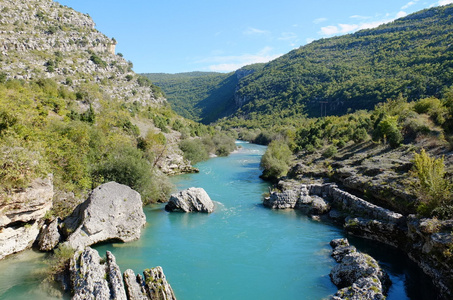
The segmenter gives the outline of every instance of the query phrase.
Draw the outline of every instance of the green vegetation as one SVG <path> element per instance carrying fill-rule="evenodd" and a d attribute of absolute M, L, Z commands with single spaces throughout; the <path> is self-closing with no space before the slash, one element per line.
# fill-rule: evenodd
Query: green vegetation
<path fill-rule="evenodd" d="M 365 109 L 370 110 L 378 103 L 397 98 L 399 94 L 406 98 L 414 100 L 441 96 L 444 88 L 453 82 L 453 51 L 449 48 L 453 41 L 452 13 L 453 5 L 428 9 L 380 26 L 374 29 L 364 30 L 348 35 L 314 41 L 266 64 L 259 64 L 245 67 L 234 73 L 226 74 L 197 72 L 177 74 L 144 74 L 164 90 L 168 97 L 169 101 L 178 113 L 186 117 L 206 124 L 228 115 L 219 124 L 227 128 L 240 127 L 267 129 L 275 125 L 299 126 L 300 119 L 307 115 L 311 117 L 321 117 L 331 115 L 340 115 L 353 111 Z M 390 119 L 386 120 L 388 126 L 382 128 L 381 137 L 388 140 L 396 147 L 402 142 Z M 238 107 L 234 100 L 242 101 Z"/>
<path fill-rule="evenodd" d="M 50 79 L 38 79 L 33 81 L 9 80 L 0 85 L 0 192 L 4 195 L 24 187 L 37 177 L 45 177 L 49 172 L 54 175 L 55 190 L 68 191 L 81 195 L 100 184 L 112 180 L 128 185 L 140 192 L 145 203 L 167 200 L 171 187 L 166 176 L 160 173 L 156 165 L 167 150 L 167 140 L 162 132 L 170 132 L 172 125 L 180 131 L 182 136 L 189 138 L 200 136 L 215 136 L 213 128 L 182 119 L 166 106 L 155 107 L 143 106 L 137 103 L 126 103 L 114 100 L 104 100 L 98 86 L 92 84 L 83 86 L 74 92 Z M 136 119 L 151 124 L 155 123 L 161 132 L 150 130 L 142 137 L 138 127 L 134 123 Z M 76 98 L 89 104 L 82 109 L 74 103 Z M 101 99 L 97 105 L 100 113 L 95 112 L 91 99 Z M 216 151 L 222 151 L 222 146 L 216 144 Z M 63 206 L 60 211 L 67 211 Z"/>
<path fill-rule="evenodd" d="M 222 132 L 217 132 L 212 135 L 206 135 L 202 138 L 192 139 L 188 139 L 182 140 L 179 144 L 180 148 L 184 153 L 184 158 L 188 159 L 192 163 L 190 164 L 195 164 L 204 160 L 208 159 L 210 154 L 215 154 L 219 156 L 227 156 L 236 148 L 235 143 L 235 137 Z"/>
<path fill-rule="evenodd" d="M 442 89 L 453 81 L 453 55 L 449 48 L 453 40 L 452 27 L 453 5 L 425 10 L 373 29 L 360 31 L 354 34 L 319 40 L 293 51 L 265 65 L 263 69 L 255 72 L 239 82 L 237 97 L 247 100 L 234 116 L 254 119 L 265 116 L 295 117 L 307 112 L 309 116 L 319 116 L 345 113 L 349 110 L 371 109 L 378 103 L 397 97 L 400 93 L 411 99 L 419 99 L 432 96 L 439 97 Z"/>
<path fill-rule="evenodd" d="M 162 88 L 166 95 L 168 100 L 177 113 L 187 118 L 207 124 L 215 121 L 222 117 L 230 115 L 235 112 L 234 92 L 238 83 L 238 76 L 235 72 L 227 74 L 210 72 L 192 72 L 188 73 L 171 74 L 155 73 L 141 74 L 150 80 L 155 84 Z M 250 70 L 258 69 L 261 65 L 257 64 L 244 68 L 244 72 L 251 72 Z"/>
<path fill-rule="evenodd" d="M 419 213 L 423 216 L 428 217 L 434 216 L 445 219 L 453 218 L 453 207 L 452 203 L 453 187 L 452 182 L 448 179 L 446 177 L 444 162 L 444 158 L 434 158 L 429 156 L 423 148 L 419 154 L 416 153 L 414 159 L 414 168 L 413 172 L 418 180 L 417 191 L 420 201 L 418 208 Z"/>
<path fill-rule="evenodd" d="M 272 141 L 266 151 L 261 160 L 260 166 L 263 170 L 262 178 L 271 180 L 275 180 L 282 176 L 286 174 L 289 168 L 289 165 L 291 161 L 291 155 L 292 153 L 287 144 L 280 141 Z"/>

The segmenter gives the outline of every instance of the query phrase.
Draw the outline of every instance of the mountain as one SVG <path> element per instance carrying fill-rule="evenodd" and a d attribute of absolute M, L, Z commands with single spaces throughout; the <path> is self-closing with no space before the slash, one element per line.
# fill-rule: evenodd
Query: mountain
<path fill-rule="evenodd" d="M 235 92 L 239 82 L 242 78 L 262 68 L 263 64 L 254 64 L 240 69 L 235 72 L 230 73 L 202 72 L 193 72 L 172 74 L 158 73 L 147 73 L 141 74 L 149 79 L 156 85 L 160 87 L 165 92 L 167 99 L 177 113 L 187 118 L 206 124 L 208 124 L 226 116 L 233 114 L 236 110 L 235 97 Z"/>
<path fill-rule="evenodd" d="M 184 103 L 184 110 L 191 112 L 193 118 L 210 121 L 234 111 L 232 115 L 241 119 L 279 120 L 302 116 L 306 113 L 310 116 L 320 116 L 345 113 L 350 110 L 371 109 L 378 103 L 395 97 L 399 94 L 414 100 L 430 96 L 439 96 L 445 87 L 453 84 L 453 4 L 424 10 L 373 29 L 362 30 L 357 33 L 314 41 L 253 70 L 234 85 L 233 73 L 226 75 L 207 75 L 169 82 L 157 77 L 153 77 L 155 83 L 165 91 L 176 110 L 181 109 L 180 102 Z M 210 102 L 210 107 L 215 105 L 217 91 L 223 96 L 217 98 L 220 107 L 228 106 L 229 110 L 214 114 L 203 106 L 204 101 Z M 204 84 L 208 79 L 213 81 L 211 85 Z M 221 85 L 227 78 L 231 79 L 229 83 Z"/>
<path fill-rule="evenodd" d="M 183 132 L 188 137 L 207 131 L 199 125 L 184 119 L 171 110 L 161 91 L 147 79 L 133 72 L 133 64 L 115 52 L 116 41 L 95 29 L 95 24 L 89 16 L 50 0 L 8 0 L 0 3 L 0 181 L 0 208 L 3 203 L 4 196 L 28 185 L 32 180 L 53 173 L 54 190 L 64 196 L 67 192 L 75 194 L 75 198 L 80 199 L 87 191 L 105 181 L 114 180 L 127 184 L 141 192 L 145 201 L 166 200 L 165 190 L 168 186 L 162 173 L 171 174 L 183 172 L 191 169 L 178 145 Z"/>

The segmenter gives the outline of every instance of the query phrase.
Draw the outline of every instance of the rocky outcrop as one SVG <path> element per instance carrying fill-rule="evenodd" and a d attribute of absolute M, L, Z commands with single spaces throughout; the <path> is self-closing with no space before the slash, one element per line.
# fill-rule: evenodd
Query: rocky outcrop
<path fill-rule="evenodd" d="M 350 234 L 377 241 L 393 246 L 402 250 L 427 274 L 433 279 L 434 285 L 438 287 L 447 300 L 451 297 L 453 288 L 453 269 L 449 266 L 453 264 L 453 252 L 451 246 L 453 242 L 453 221 L 440 221 L 436 219 L 419 219 L 412 215 L 407 217 L 376 205 L 340 189 L 334 184 L 329 183 L 323 184 L 303 184 L 294 180 L 280 181 L 276 191 L 272 191 L 269 197 L 264 200 L 264 205 L 271 208 L 288 208 L 301 209 L 311 216 L 319 212 L 313 209 L 313 204 L 309 204 L 308 208 L 303 206 L 306 202 L 312 203 L 311 198 L 321 197 L 326 203 L 320 213 L 328 212 L 328 216 L 344 226 L 345 230 Z"/>
<path fill-rule="evenodd" d="M 166 211 L 192 212 L 203 212 L 210 213 L 214 211 L 214 204 L 204 189 L 200 188 L 196 188 L 192 187 L 192 188 L 187 189 L 171 195 L 169 202 L 165 207 Z"/>
<path fill-rule="evenodd" d="M 453 293 L 453 270 L 451 267 L 453 264 L 453 234 L 453 220 L 442 221 L 435 219 L 418 219 L 413 214 L 408 217 L 408 241 L 405 245 L 404 249 L 412 260 L 416 262 L 422 270 L 432 278 L 434 283 L 439 289 L 443 299 L 452 299 Z"/>
<path fill-rule="evenodd" d="M 50 251 L 56 247 L 59 242 L 61 238 L 61 236 L 59 230 L 59 226 L 61 222 L 62 221 L 58 218 L 57 218 L 48 224 L 44 224 L 41 229 L 41 231 L 37 240 L 38 244 L 38 249 L 41 251 Z"/>
<path fill-rule="evenodd" d="M 42 224 L 42 220 L 46 213 L 52 206 L 52 199 L 54 194 L 52 178 L 50 174 L 47 178 L 34 180 L 28 187 L 21 191 L 8 195 L 2 196 L 0 207 L 0 260 L 6 256 L 23 250 L 30 247 L 36 239 L 39 233 L 39 230 Z"/>
<path fill-rule="evenodd" d="M 161 267 L 144 270 L 144 278 L 140 275 L 135 276 L 133 270 L 126 270 L 123 276 L 122 276 L 114 255 L 107 250 L 105 263 L 97 251 L 87 247 L 85 250 L 76 252 L 71 260 L 69 269 L 71 286 L 73 294 L 73 300 L 84 299 L 99 299 L 138 300 L 144 299 L 175 300 L 176 298 L 172 289 L 165 276 Z"/>
<path fill-rule="evenodd" d="M 136 240 L 140 237 L 141 229 L 147 221 L 144 213 L 140 194 L 127 186 L 119 184 L 115 182 L 110 182 L 100 186 L 92 191 L 87 200 L 76 208 L 71 216 L 65 219 L 63 226 L 66 234 L 69 234 L 66 244 L 75 249 L 83 249 L 84 247 L 105 241 L 114 240 L 125 242 Z"/>
<path fill-rule="evenodd" d="M 330 276 L 333 283 L 341 289 L 331 298 L 336 300 L 345 299 L 385 299 L 384 295 L 391 283 L 389 277 L 380 267 L 375 259 L 368 255 L 363 253 L 359 253 L 356 248 L 350 245 L 347 239 L 337 239 L 330 242 L 333 249 L 332 257 L 339 263 L 331 271 Z"/>

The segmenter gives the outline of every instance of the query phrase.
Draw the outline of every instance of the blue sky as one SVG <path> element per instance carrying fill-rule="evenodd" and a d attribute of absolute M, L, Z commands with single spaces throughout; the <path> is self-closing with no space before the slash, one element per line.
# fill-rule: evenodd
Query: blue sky
<path fill-rule="evenodd" d="M 371 28 L 425 8 L 453 3 L 453 0 L 281 0 L 230 0 L 226 1 L 204 0 L 130 0 L 126 1 L 106 0 L 60 0 L 59 2 L 83 13 L 88 13 L 94 20 L 98 30 L 118 41 L 117 52 L 121 52 L 126 59 L 134 62 L 134 71 L 140 73 L 173 73 L 195 71 L 206 71 L 229 72 L 251 63 L 266 62 L 317 39 L 350 33 L 366 28 Z"/>

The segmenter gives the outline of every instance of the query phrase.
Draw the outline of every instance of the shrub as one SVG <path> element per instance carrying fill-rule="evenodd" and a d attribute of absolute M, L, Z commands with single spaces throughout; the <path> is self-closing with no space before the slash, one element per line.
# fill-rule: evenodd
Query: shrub
<path fill-rule="evenodd" d="M 12 139 L 3 140 L 0 150 L 0 191 L 4 189 L 8 190 L 25 187 L 27 185 L 35 178 L 45 176 L 48 171 L 48 165 L 42 155 L 40 150 L 39 145 L 28 145 L 18 140 L 10 138 Z"/>
<path fill-rule="evenodd" d="M 445 177 L 446 173 L 444 169 L 444 157 L 437 159 L 429 156 L 423 148 L 419 154 L 415 153 L 414 160 L 414 167 L 412 172 L 418 180 L 417 188 L 417 192 L 420 203 L 418 207 L 418 212 L 423 216 L 431 216 L 436 209 L 439 213 L 445 210 L 439 207 L 447 207 L 451 204 L 452 188 L 452 183 Z"/>
<path fill-rule="evenodd" d="M 379 123 L 377 127 L 379 137 L 383 140 L 389 141 L 388 142 L 392 148 L 396 148 L 396 147 L 400 146 L 403 140 L 403 137 L 399 128 L 398 127 L 398 120 L 397 116 L 385 116 Z"/>
<path fill-rule="evenodd" d="M 94 177 L 99 179 L 100 183 L 105 182 L 114 181 L 128 186 L 140 193 L 144 199 L 148 199 L 154 196 L 151 194 L 152 179 L 153 175 L 151 171 L 151 164 L 143 157 L 143 153 L 138 149 L 128 145 L 119 145 L 110 153 L 108 157 L 103 160 L 94 170 Z"/>
<path fill-rule="evenodd" d="M 289 165 L 291 160 L 292 153 L 288 145 L 284 143 L 277 141 L 272 141 L 269 145 L 265 153 L 261 158 L 260 167 L 263 171 L 262 178 L 267 179 L 274 180 L 280 177 L 285 175 L 289 169 Z"/>
<path fill-rule="evenodd" d="M 206 160 L 209 158 L 209 154 L 202 142 L 201 139 L 188 139 L 181 141 L 179 144 L 180 149 L 184 152 L 184 158 L 188 159 L 191 163 L 193 165 L 204 160 Z"/>
<path fill-rule="evenodd" d="M 354 133 L 352 138 L 355 143 L 358 143 L 363 142 L 369 139 L 369 136 L 366 129 L 364 128 L 357 128 Z"/>
<path fill-rule="evenodd" d="M 337 147 L 336 147 L 333 145 L 332 145 L 328 147 L 322 154 L 323 157 L 328 158 L 333 156 L 337 154 Z"/>
<path fill-rule="evenodd" d="M 105 68 L 106 66 L 107 68 L 107 63 L 100 58 L 100 57 L 93 53 L 90 57 L 90 60 L 97 65 L 98 65 Z"/>

